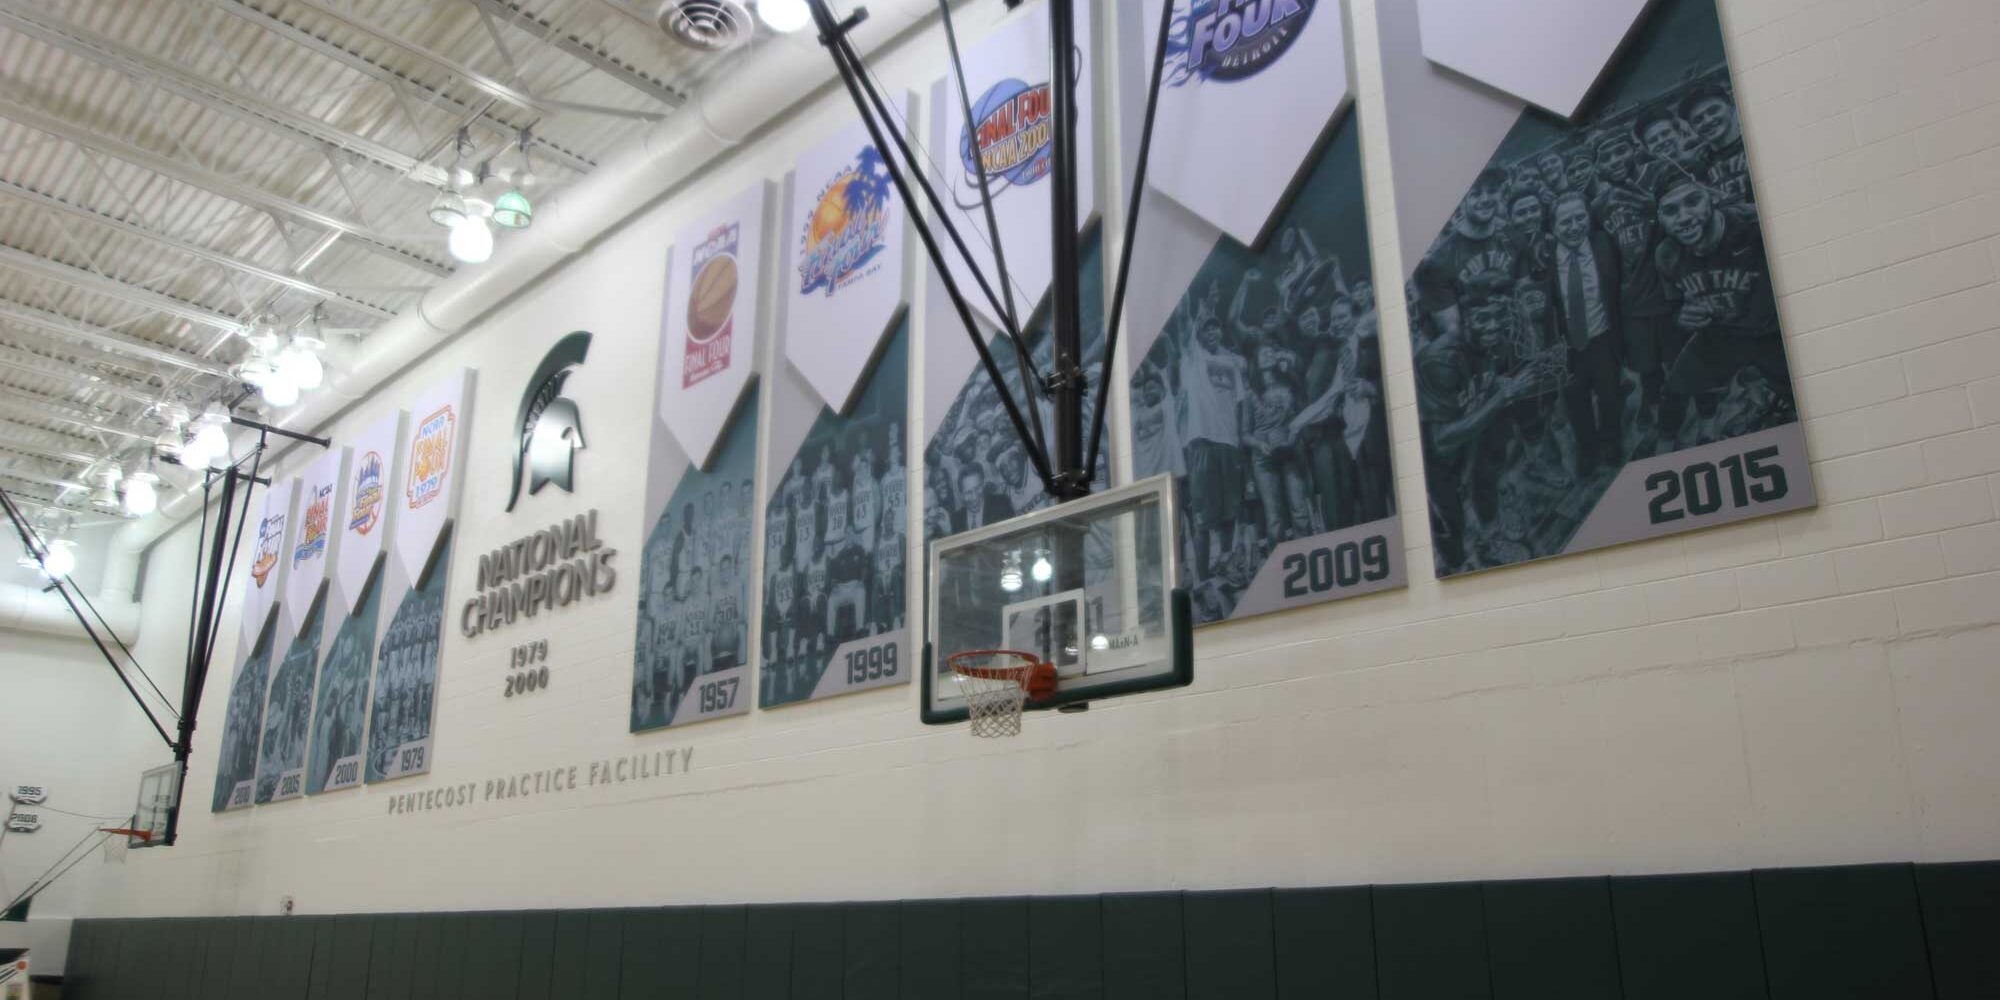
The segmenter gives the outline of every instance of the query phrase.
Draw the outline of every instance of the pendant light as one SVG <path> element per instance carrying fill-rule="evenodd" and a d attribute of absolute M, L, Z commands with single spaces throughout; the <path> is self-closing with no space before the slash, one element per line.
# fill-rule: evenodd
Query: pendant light
<path fill-rule="evenodd" d="M 530 133 L 526 128 L 520 132 L 518 144 L 522 165 L 513 178 L 513 186 L 494 202 L 492 215 L 495 224 L 508 229 L 526 229 L 532 224 L 533 208 L 523 189 L 532 182 L 528 148 Z"/>

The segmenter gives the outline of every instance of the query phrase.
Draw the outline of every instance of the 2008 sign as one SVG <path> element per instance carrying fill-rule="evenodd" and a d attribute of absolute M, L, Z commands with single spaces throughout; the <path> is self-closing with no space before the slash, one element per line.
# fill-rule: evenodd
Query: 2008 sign
<path fill-rule="evenodd" d="M 1725 504 L 1738 509 L 1781 500 L 1789 494 L 1789 485 L 1784 468 L 1771 462 L 1781 451 L 1774 445 L 1727 457 L 1715 462 L 1697 462 L 1678 470 L 1662 470 L 1647 476 L 1644 485 L 1650 497 L 1648 511 L 1651 524 L 1665 524 L 1691 516 L 1704 516 L 1718 512 Z"/>
<path fill-rule="evenodd" d="M 1392 568 L 1386 536 L 1374 535 L 1357 542 L 1349 541 L 1330 548 L 1320 547 L 1285 557 L 1282 564 L 1284 570 L 1283 591 L 1285 598 L 1295 598 L 1355 586 L 1363 582 L 1378 582 L 1389 577 Z"/>

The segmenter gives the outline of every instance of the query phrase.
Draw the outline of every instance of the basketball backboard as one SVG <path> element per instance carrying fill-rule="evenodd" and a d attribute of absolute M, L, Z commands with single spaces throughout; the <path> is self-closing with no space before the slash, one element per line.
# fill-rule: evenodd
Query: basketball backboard
<path fill-rule="evenodd" d="M 178 799 L 180 764 L 168 764 L 146 770 L 142 775 L 131 829 L 149 832 L 151 837 L 131 837 L 127 842 L 129 847 L 163 846 L 171 815 Z"/>
<path fill-rule="evenodd" d="M 922 718 L 928 724 L 952 723 L 967 718 L 966 699 L 951 668 L 952 657 L 978 650 L 1019 651 L 1054 666 L 1057 678 L 1053 693 L 1028 700 L 1026 708 L 1064 708 L 1106 697 L 1185 685 L 1192 680 L 1191 626 L 1187 594 L 1176 588 L 1175 508 L 1171 478 L 1162 476 L 974 529 L 933 542 L 929 557 Z"/>

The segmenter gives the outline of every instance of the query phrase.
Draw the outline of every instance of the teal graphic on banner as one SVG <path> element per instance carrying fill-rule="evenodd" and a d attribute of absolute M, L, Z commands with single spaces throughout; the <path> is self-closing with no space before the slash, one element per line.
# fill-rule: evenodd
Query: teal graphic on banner
<path fill-rule="evenodd" d="M 453 529 L 448 522 L 417 585 L 406 594 L 387 627 L 379 647 L 368 738 L 366 778 L 370 783 L 425 772 L 429 767 L 437 679 L 440 626 Z"/>
<path fill-rule="evenodd" d="M 1663 0 L 1645 20 L 1589 102 L 1569 121 L 1535 109 L 1524 110 L 1423 256 L 1407 289 L 1436 571 L 1450 575 L 1802 507 L 1814 502 L 1760 221 L 1713 0 Z"/>
<path fill-rule="evenodd" d="M 754 499 L 758 387 L 751 387 L 726 425 L 710 469 L 688 466 L 648 534 L 643 559 L 630 718 L 631 732 L 643 731 L 747 711 L 751 700 L 747 685 L 750 540 Z"/>
<path fill-rule="evenodd" d="M 319 659 L 326 590 L 323 584 L 313 601 L 300 633 L 291 643 L 270 681 L 269 696 L 263 720 L 261 751 L 257 767 L 255 802 L 259 805 L 304 795 L 304 774 L 314 682 Z"/>
<path fill-rule="evenodd" d="M 316 702 L 306 792 L 313 795 L 360 784 L 364 725 L 368 707 L 369 681 L 385 560 L 379 557 L 353 613 L 341 624 L 322 665 Z"/>
<path fill-rule="evenodd" d="M 218 752 L 212 811 L 218 812 L 251 806 L 261 727 L 277 618 L 274 612 L 269 614 L 258 633 L 250 655 L 246 657 L 232 683 Z"/>
<path fill-rule="evenodd" d="M 1199 625 L 1400 586 L 1405 576 L 1382 387 L 1380 342 L 1363 193 L 1357 116 L 1343 117 L 1264 247 L 1254 251 L 1228 238 L 1218 240 L 1132 377 L 1133 475 L 1172 474 L 1179 503 L 1182 572 Z"/>
<path fill-rule="evenodd" d="M 823 405 L 766 504 L 759 706 L 767 707 L 910 680 L 905 628 L 906 506 L 907 463 L 902 450 L 906 412 L 909 324 L 906 317 L 889 336 L 851 411 L 844 416 Z"/>

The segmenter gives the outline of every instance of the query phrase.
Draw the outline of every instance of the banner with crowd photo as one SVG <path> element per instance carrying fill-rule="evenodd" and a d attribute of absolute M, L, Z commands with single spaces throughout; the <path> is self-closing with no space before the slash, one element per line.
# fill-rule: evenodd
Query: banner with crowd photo
<path fill-rule="evenodd" d="M 1715 0 L 1384 0 L 1377 4 L 1435 568 L 1446 576 L 1812 506 L 1814 492 Z"/>
<path fill-rule="evenodd" d="M 689 227 L 668 254 L 648 472 L 629 728 L 636 733 L 748 712 L 751 703 L 752 533 L 754 529 L 758 394 L 755 377 L 761 369 L 763 252 L 770 185 L 760 181 Z M 727 339 L 726 358 L 712 348 Z"/>
<path fill-rule="evenodd" d="M 254 787 L 272 656 L 280 641 L 281 625 L 278 614 L 288 561 L 283 557 L 293 519 L 297 480 L 287 480 L 268 487 L 254 527 L 254 543 L 248 575 L 232 574 L 232 587 L 240 587 L 243 596 L 237 648 L 238 666 L 232 680 L 218 752 L 212 811 L 220 812 L 250 807 L 254 800 Z"/>
<path fill-rule="evenodd" d="M 379 609 L 393 609 L 380 635 L 373 680 L 364 779 L 373 783 L 429 772 L 433 764 L 434 728 L 445 593 L 462 485 L 473 394 L 473 372 L 463 369 L 414 396 L 407 408 L 409 416 L 395 448 L 400 457 L 399 490 L 388 497 L 395 508 L 395 531 L 388 541 Z"/>
<path fill-rule="evenodd" d="M 289 562 L 279 610 L 278 640 L 288 645 L 270 680 L 256 775 L 255 801 L 258 805 L 304 796 L 310 722 L 325 619 L 330 551 L 337 539 L 331 524 L 344 478 L 346 449 L 332 447 L 296 478 L 297 504 L 296 525 L 281 558 Z"/>
<path fill-rule="evenodd" d="M 360 786 L 364 778 L 364 734 L 369 705 L 370 678 L 374 668 L 386 559 L 385 548 L 401 480 L 400 444 L 404 415 L 399 411 L 375 422 L 353 438 L 341 488 L 335 491 L 332 524 L 334 538 L 328 558 L 331 564 L 322 633 L 333 636 L 321 666 L 313 710 L 305 792 L 310 795 Z"/>
<path fill-rule="evenodd" d="M 773 377 L 765 492 L 762 608 L 760 617 L 759 705 L 769 707 L 906 682 L 911 678 L 906 626 L 905 578 L 908 542 L 906 446 L 909 336 L 902 251 L 906 222 L 879 154 L 858 121 L 802 157 L 793 175 L 781 246 L 788 247 L 777 354 L 782 359 Z"/>
<path fill-rule="evenodd" d="M 1178 499 L 1181 579 L 1191 592 L 1197 625 L 1397 588 L 1407 580 L 1394 488 L 1357 116 L 1353 109 L 1343 5 L 1334 0 L 1275 5 L 1261 21 L 1245 8 L 1204 0 L 1181 0 L 1174 5 L 1148 184 L 1156 190 L 1140 215 L 1129 318 L 1133 476 L 1173 475 Z M 1141 1 L 1120 44 L 1123 87 L 1144 94 L 1159 24 L 1159 6 Z"/>

